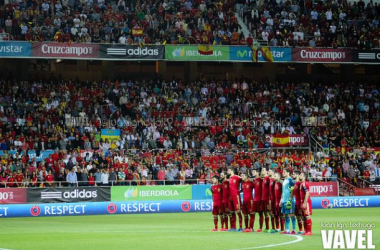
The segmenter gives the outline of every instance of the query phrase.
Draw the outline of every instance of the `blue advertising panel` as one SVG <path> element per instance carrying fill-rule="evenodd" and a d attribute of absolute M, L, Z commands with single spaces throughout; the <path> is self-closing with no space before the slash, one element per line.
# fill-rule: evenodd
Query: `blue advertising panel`
<path fill-rule="evenodd" d="M 0 205 L 0 218 L 9 217 L 28 217 L 61 216 L 88 215 L 117 214 L 129 214 L 152 213 L 167 213 L 190 212 L 212 211 L 212 200 L 201 200 L 197 201 L 187 200 L 174 200 L 172 201 L 148 201 L 114 202 L 102 202 L 80 203 L 66 203 L 44 204 L 25 204 L 14 206 L 16 205 Z"/>
<path fill-rule="evenodd" d="M 31 55 L 31 46 L 30 42 L 0 42 L 0 57 L 30 57 Z"/>
<path fill-rule="evenodd" d="M 245 46 L 231 46 L 230 49 L 230 60 L 233 61 L 247 61 L 252 62 L 252 51 L 251 47 Z M 274 62 L 288 62 L 292 61 L 291 50 L 291 48 L 275 47 L 270 47 L 274 60 Z M 258 61 L 261 62 L 266 62 L 260 50 L 258 53 Z"/>
<path fill-rule="evenodd" d="M 7 205 L 0 205 L 0 218 L 15 217 L 26 217 L 63 216 L 86 215 L 119 214 L 163 213 L 196 212 L 212 212 L 212 200 L 173 200 L 171 201 L 140 201 L 118 202 L 100 202 L 78 203 L 65 203 L 43 204 L 29 204 Z M 326 198 L 316 197 L 312 197 L 313 209 L 321 209 L 330 207 L 337 208 L 377 207 L 380 207 L 380 196 L 357 196 L 353 197 L 332 197 Z M 327 205 L 332 204 L 332 206 Z"/>
<path fill-rule="evenodd" d="M 192 188 L 192 199 L 194 200 L 198 200 L 211 199 L 212 197 L 211 189 L 211 185 L 209 184 L 205 184 L 207 185 L 193 185 Z"/>
<path fill-rule="evenodd" d="M 37 157 L 37 152 L 34 150 L 28 150 L 29 160 L 30 161 L 32 161 L 35 157 L 37 162 L 40 162 L 47 158 L 52 154 L 54 153 L 54 150 L 48 150 L 40 151 L 40 155 L 38 156 Z M 17 151 L 13 150 L 5 151 L 0 150 L 0 156 L 2 156 L 6 154 L 13 155 L 15 155 Z M 20 152 L 20 155 L 23 155 L 23 152 Z"/>

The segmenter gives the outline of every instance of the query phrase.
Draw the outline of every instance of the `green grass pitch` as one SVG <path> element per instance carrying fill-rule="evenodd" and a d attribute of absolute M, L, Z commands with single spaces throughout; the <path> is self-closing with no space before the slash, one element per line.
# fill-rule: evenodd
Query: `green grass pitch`
<path fill-rule="evenodd" d="M 305 237 L 300 241 L 285 245 L 284 243 L 295 241 L 297 238 L 285 235 L 261 233 L 215 232 L 209 232 L 213 228 L 212 213 L 147 214 L 60 217 L 18 218 L 8 218 L 0 220 L 0 249 L 36 250 L 75 249 L 84 249 L 95 250 L 99 249 L 174 250 L 189 250 L 274 249 L 309 250 L 322 249 L 321 228 L 321 223 L 347 223 L 352 222 L 375 223 L 376 227 L 373 230 L 373 243 L 378 250 L 380 243 L 380 223 L 379 208 L 350 209 L 335 209 L 313 210 L 313 236 Z M 255 228 L 259 225 L 256 219 Z"/>

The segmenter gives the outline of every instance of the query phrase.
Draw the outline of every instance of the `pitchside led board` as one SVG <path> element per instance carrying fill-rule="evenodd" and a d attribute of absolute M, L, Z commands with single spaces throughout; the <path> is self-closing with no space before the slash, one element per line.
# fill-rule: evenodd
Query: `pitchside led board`
<path fill-rule="evenodd" d="M 105 202 L 54 203 L 42 204 L 22 204 L 14 205 L 10 204 L 4 205 L 0 205 L 0 218 L 17 217 L 34 217 L 57 216 L 91 215 L 114 214 L 130 214 L 153 213 L 168 213 L 191 212 L 212 212 L 212 200 L 162 200 L 160 201 L 139 201 Z M 331 197 L 327 198 L 319 197 L 312 197 L 312 203 L 313 209 L 348 208 L 380 207 L 380 196 L 355 196 L 351 197 Z"/>
<path fill-rule="evenodd" d="M 111 188 L 111 201 L 144 201 L 173 200 L 192 200 L 192 185 L 179 186 L 175 185 L 173 186 L 115 186 Z"/>

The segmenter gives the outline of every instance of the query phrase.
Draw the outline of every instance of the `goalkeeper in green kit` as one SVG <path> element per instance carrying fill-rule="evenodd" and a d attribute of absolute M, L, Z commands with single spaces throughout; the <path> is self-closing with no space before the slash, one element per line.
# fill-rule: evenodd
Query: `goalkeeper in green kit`
<path fill-rule="evenodd" d="M 295 206 L 295 201 L 293 197 L 294 182 L 290 176 L 290 169 L 286 167 L 283 171 L 283 176 L 284 178 L 282 190 L 282 195 L 280 204 L 281 208 L 281 212 L 285 217 L 285 231 L 280 234 L 296 234 L 295 230 L 296 226 L 296 220 L 294 216 Z M 292 230 L 290 233 L 290 220 L 292 220 Z"/>

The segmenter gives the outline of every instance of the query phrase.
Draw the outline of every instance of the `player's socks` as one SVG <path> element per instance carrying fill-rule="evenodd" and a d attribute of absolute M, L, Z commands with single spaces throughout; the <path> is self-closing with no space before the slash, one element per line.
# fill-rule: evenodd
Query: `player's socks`
<path fill-rule="evenodd" d="M 224 227 L 224 221 L 225 219 L 223 215 L 220 216 L 221 224 L 221 229 L 225 228 Z"/>
<path fill-rule="evenodd" d="M 224 216 L 225 220 L 224 218 L 225 227 L 223 228 L 228 229 L 228 216 L 226 215 Z"/>
<path fill-rule="evenodd" d="M 290 224 L 290 219 L 291 218 L 287 217 L 285 219 L 285 231 L 289 232 Z"/>
<path fill-rule="evenodd" d="M 296 227 L 296 219 L 294 215 L 292 218 L 291 216 L 292 226 L 292 231 L 295 231 Z"/>
<path fill-rule="evenodd" d="M 241 229 L 243 226 L 242 214 L 240 213 L 238 213 L 239 221 L 239 228 Z"/>
<path fill-rule="evenodd" d="M 259 213 L 260 218 L 259 216 L 259 221 L 260 229 L 264 228 L 263 227 L 263 222 L 264 220 L 262 212 Z"/>
<path fill-rule="evenodd" d="M 252 229 L 254 228 L 255 214 L 254 214 L 250 216 L 250 223 L 249 228 Z"/>
<path fill-rule="evenodd" d="M 248 229 L 249 227 L 249 220 L 248 215 L 244 215 L 245 228 Z"/>
<path fill-rule="evenodd" d="M 310 219 L 306 219 L 306 226 L 305 224 L 306 231 L 305 229 L 306 233 L 310 233 L 311 235 L 312 229 L 312 222 L 311 217 Z"/>
<path fill-rule="evenodd" d="M 214 223 L 215 229 L 218 229 L 218 217 L 214 217 Z"/>
<path fill-rule="evenodd" d="M 234 212 L 232 215 L 231 227 L 232 229 L 236 229 L 236 215 Z"/>
<path fill-rule="evenodd" d="M 277 215 L 275 218 L 276 226 L 276 230 L 279 230 L 280 226 L 280 219 Z"/>
<path fill-rule="evenodd" d="M 265 218 L 265 222 L 266 230 L 269 230 L 270 225 L 269 224 L 269 218 L 267 215 Z"/>
<path fill-rule="evenodd" d="M 271 223 L 273 231 L 274 230 L 276 226 L 275 223 L 275 218 L 273 215 L 271 218 Z"/>
<path fill-rule="evenodd" d="M 300 233 L 301 232 L 303 231 L 303 222 L 300 220 L 298 220 L 298 225 Z"/>
<path fill-rule="evenodd" d="M 281 223 L 281 231 L 284 231 L 285 229 L 285 219 L 283 218 L 280 219 Z"/>

